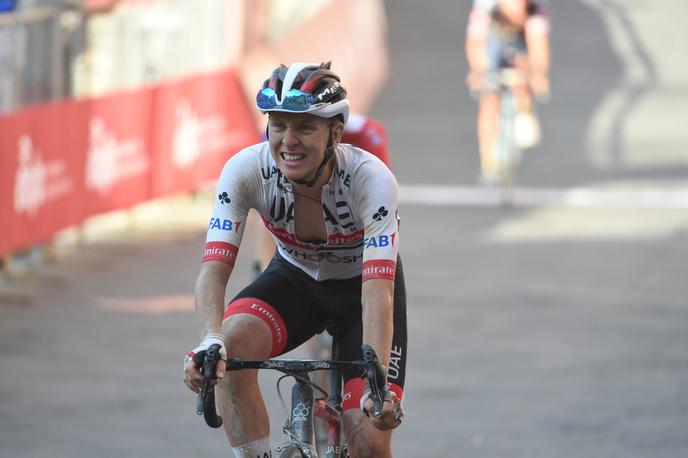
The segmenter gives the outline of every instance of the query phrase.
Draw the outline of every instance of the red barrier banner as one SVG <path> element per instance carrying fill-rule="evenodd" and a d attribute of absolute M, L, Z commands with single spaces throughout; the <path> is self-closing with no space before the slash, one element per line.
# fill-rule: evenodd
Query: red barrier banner
<path fill-rule="evenodd" d="M 80 222 L 84 215 L 83 163 L 85 150 L 84 114 L 77 103 L 51 104 L 19 111 L 0 118 L 0 152 L 2 159 L 0 171 L 0 212 L 3 222 L 0 252 L 27 247 L 34 243 L 46 240 L 59 230 Z"/>
<path fill-rule="evenodd" d="M 152 198 L 179 192 L 194 191 L 207 182 L 217 179 L 226 160 L 239 150 L 259 140 L 251 113 L 252 106 L 247 103 L 235 72 L 225 71 L 164 83 L 155 87 L 113 94 L 98 98 L 37 106 L 0 117 L 0 254 L 11 252 L 48 239 L 62 228 L 81 223 L 86 216 L 127 208 Z"/>
<path fill-rule="evenodd" d="M 114 94 L 85 101 L 80 105 L 87 120 L 87 145 L 84 168 L 86 195 L 86 210 L 89 215 L 127 208 L 149 199 L 151 194 L 149 187 L 151 164 L 151 137 L 153 92 L 150 88 L 134 91 Z"/>
<path fill-rule="evenodd" d="M 10 225 L 12 220 L 13 182 L 11 175 L 9 172 L 10 166 L 10 154 L 16 154 L 8 152 L 5 148 L 6 127 L 7 117 L 0 117 L 0 149 L 0 178 L 0 255 L 9 252 L 11 247 L 10 232 Z"/>
<path fill-rule="evenodd" d="M 174 192 L 195 190 L 202 184 L 217 179 L 226 160 L 244 147 L 260 140 L 253 121 L 251 109 L 244 96 L 235 71 L 231 70 L 174 81 L 165 82 L 155 89 L 154 102 L 153 150 L 152 187 L 153 198 Z"/>

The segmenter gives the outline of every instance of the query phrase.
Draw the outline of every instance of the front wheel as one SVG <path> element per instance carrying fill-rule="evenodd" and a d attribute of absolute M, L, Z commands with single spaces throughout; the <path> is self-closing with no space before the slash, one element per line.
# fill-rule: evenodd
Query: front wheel
<path fill-rule="evenodd" d="M 305 458 L 300 448 L 294 445 L 288 445 L 279 452 L 278 458 Z"/>

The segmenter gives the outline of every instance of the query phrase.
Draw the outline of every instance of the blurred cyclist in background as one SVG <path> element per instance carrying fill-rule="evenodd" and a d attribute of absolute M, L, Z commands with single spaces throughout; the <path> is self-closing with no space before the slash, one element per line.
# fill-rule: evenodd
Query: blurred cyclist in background
<path fill-rule="evenodd" d="M 381 160 L 391 169 L 391 163 L 388 156 L 387 139 L 387 134 L 383 125 L 374 119 L 365 116 L 360 114 L 351 114 L 345 127 L 342 139 L 342 143 L 347 143 L 369 152 L 375 155 Z"/>
<path fill-rule="evenodd" d="M 376 120 L 360 114 L 355 114 L 351 113 L 345 126 L 341 143 L 350 144 L 371 153 L 384 162 L 391 171 L 391 163 L 388 155 L 387 138 L 387 134 L 383 125 Z M 274 255 L 275 251 L 275 245 L 269 232 L 263 228 L 261 224 L 255 221 L 250 221 L 256 229 L 257 240 L 256 245 L 256 259 L 253 266 L 253 270 L 254 276 L 258 276 L 267 266 Z"/>
<path fill-rule="evenodd" d="M 525 77 L 525 84 L 514 86 L 513 91 L 517 101 L 517 115 L 514 123 L 516 144 L 522 148 L 531 148 L 539 142 L 539 124 L 533 113 L 532 95 L 547 95 L 550 89 L 549 72 L 550 62 L 548 0 L 474 0 L 469 18 L 466 37 L 466 52 L 469 68 L 467 84 L 472 93 L 480 93 L 477 127 L 480 154 L 481 182 L 492 183 L 496 180 L 497 167 L 494 150 L 497 136 L 500 104 L 499 85 L 493 83 L 490 77 L 504 68 L 514 68 L 522 72 Z"/>

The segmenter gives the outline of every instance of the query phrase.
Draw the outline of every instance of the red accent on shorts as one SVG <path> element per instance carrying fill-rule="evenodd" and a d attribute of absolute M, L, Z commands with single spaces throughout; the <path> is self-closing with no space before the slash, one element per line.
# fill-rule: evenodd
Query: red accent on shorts
<path fill-rule="evenodd" d="M 343 400 L 342 407 L 343 411 L 351 409 L 360 409 L 360 400 L 363 395 L 366 383 L 364 379 L 360 378 L 355 378 L 347 381 L 344 386 Z M 390 390 L 394 392 L 399 400 L 401 400 L 403 396 L 403 388 L 396 384 L 390 382 Z"/>
<path fill-rule="evenodd" d="M 231 316 L 237 314 L 246 313 L 260 318 L 269 326 L 272 333 L 273 341 L 272 351 L 270 357 L 276 356 L 282 353 L 287 343 L 287 331 L 286 326 L 282 318 L 274 308 L 265 302 L 255 298 L 241 298 L 228 305 L 225 311 L 223 319 L 226 319 Z"/>
<path fill-rule="evenodd" d="M 230 243 L 219 241 L 207 242 L 205 246 L 204 255 L 202 260 L 203 262 L 212 260 L 221 261 L 233 267 L 237 257 L 238 247 Z"/>
<path fill-rule="evenodd" d="M 362 265 L 362 282 L 372 279 L 382 279 L 395 280 L 396 262 L 391 260 L 367 260 Z"/>

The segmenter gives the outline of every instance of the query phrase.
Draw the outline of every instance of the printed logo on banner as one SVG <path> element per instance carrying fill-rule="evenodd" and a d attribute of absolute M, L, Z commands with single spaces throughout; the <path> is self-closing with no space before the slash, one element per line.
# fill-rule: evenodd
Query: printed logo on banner
<path fill-rule="evenodd" d="M 235 141 L 235 136 L 241 136 L 241 133 L 232 133 L 228 127 L 226 120 L 222 115 L 218 114 L 202 117 L 195 111 L 188 100 L 179 100 L 175 108 L 175 127 L 173 136 L 172 155 L 174 164 L 179 168 L 186 168 L 194 164 L 203 155 L 226 151 Z"/>
<path fill-rule="evenodd" d="M 103 195 L 110 192 L 112 187 L 119 181 L 127 179 L 137 175 L 146 174 L 149 168 L 149 160 L 144 148 L 141 138 L 130 138 L 118 139 L 114 133 L 108 130 L 104 121 L 98 117 L 91 119 L 89 127 L 90 128 L 89 145 L 87 156 L 85 179 L 87 188 L 95 190 Z"/>
<path fill-rule="evenodd" d="M 180 168 L 184 168 L 195 162 L 200 156 L 201 150 L 200 146 L 201 140 L 201 122 L 198 116 L 192 109 L 189 101 L 181 101 L 177 103 L 175 111 L 176 115 L 176 119 L 173 143 L 173 159 L 175 164 Z"/>
<path fill-rule="evenodd" d="M 50 160 L 43 160 L 41 152 L 34 147 L 31 137 L 23 134 L 18 141 L 18 166 L 15 177 L 14 188 L 14 209 L 17 214 L 25 213 L 32 217 L 36 216 L 41 207 L 69 193 L 73 188 L 73 182 L 67 174 L 67 165 L 65 161 L 60 159 Z"/>

